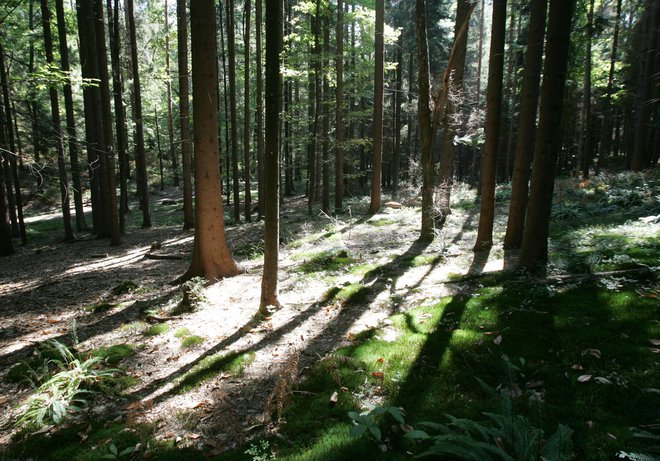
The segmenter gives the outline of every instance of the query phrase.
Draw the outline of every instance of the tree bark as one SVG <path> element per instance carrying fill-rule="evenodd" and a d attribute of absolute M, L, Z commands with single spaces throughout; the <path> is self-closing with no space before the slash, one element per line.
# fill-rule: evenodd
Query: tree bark
<path fill-rule="evenodd" d="M 591 76 L 592 66 L 592 44 L 593 26 L 594 0 L 590 0 L 587 18 L 586 43 L 583 94 L 583 110 L 582 125 L 583 129 L 582 136 L 582 159 L 578 159 L 577 170 L 577 175 L 582 170 L 582 177 L 586 180 L 589 176 L 589 171 L 592 161 L 592 145 L 593 129 L 591 92 L 592 80 Z"/>
<path fill-rule="evenodd" d="M 61 122 L 59 108 L 58 94 L 55 86 L 50 86 L 49 93 L 53 126 L 53 134 L 55 138 L 57 153 L 57 159 L 62 213 L 63 217 L 64 235 L 65 240 L 69 241 L 75 238 L 71 221 L 69 196 L 68 189 L 69 189 L 63 143 L 61 131 Z M 42 21 L 44 34 L 44 43 L 47 62 L 50 66 L 54 64 L 53 49 L 51 30 L 51 13 L 49 9 L 47 0 L 41 0 Z"/>
<path fill-rule="evenodd" d="M 134 139 L 138 189 L 143 220 L 142 225 L 143 228 L 151 227 L 150 203 L 147 167 L 147 159 L 145 150 L 144 137 L 141 92 L 137 47 L 134 13 L 133 0 L 126 0 L 130 44 L 131 52 L 131 61 L 133 77 L 133 89 L 135 112 L 135 124 Z"/>
<path fill-rule="evenodd" d="M 225 235 L 218 154 L 217 109 L 217 66 L 216 61 L 217 51 L 216 42 L 214 4 L 213 0 L 194 0 L 190 6 L 193 92 L 194 114 L 195 182 L 195 236 L 191 266 L 179 280 L 184 281 L 196 276 L 206 277 L 210 281 L 239 274 L 241 270 L 233 259 L 226 242 Z"/>
<path fill-rule="evenodd" d="M 494 217 L 497 150 L 499 146 L 499 137 L 501 121 L 502 89 L 505 35 L 506 27 L 506 0 L 494 0 L 493 9 L 492 32 L 491 37 L 487 94 L 486 123 L 485 127 L 486 137 L 482 162 L 481 179 L 481 201 L 479 225 L 474 251 L 486 250 L 491 248 Z"/>
<path fill-rule="evenodd" d="M 255 0 L 256 56 L 256 120 L 257 164 L 258 196 L 258 219 L 261 219 L 264 213 L 264 176 L 265 172 L 264 167 L 264 124 L 263 67 L 262 60 L 263 60 L 262 51 L 263 0 Z"/>
<path fill-rule="evenodd" d="M 335 129 L 336 133 L 335 144 L 335 212 L 337 213 L 341 211 L 343 207 L 344 189 L 344 127 L 343 96 L 344 50 L 343 46 L 344 34 L 344 27 L 343 0 L 337 0 L 337 6 L 336 41 L 336 88 Z"/>
<path fill-rule="evenodd" d="M 235 223 L 240 222 L 239 176 L 238 159 L 238 132 L 236 92 L 235 38 L 234 13 L 234 0 L 226 0 L 226 21 L 229 85 L 230 114 L 231 148 L 233 187 L 233 218 Z"/>
<path fill-rule="evenodd" d="M 535 148 L 530 193 L 522 244 L 518 262 L 518 268 L 534 269 L 547 260 L 547 248 L 553 191 L 558 151 L 562 141 L 557 134 L 561 129 L 571 24 L 575 0 L 550 0 L 547 34 L 547 47 L 545 53 L 538 133 Z"/>
<path fill-rule="evenodd" d="M 73 187 L 73 192 L 76 221 L 76 230 L 81 231 L 87 228 L 84 215 L 82 194 L 83 194 L 78 154 L 77 136 L 76 131 L 72 90 L 70 82 L 70 70 L 63 0 L 56 0 L 56 6 L 57 24 L 61 65 L 62 71 L 67 74 L 67 79 L 63 86 L 63 92 L 65 105 L 67 142 L 69 149 L 69 155 Z"/>
<path fill-rule="evenodd" d="M 375 79 L 374 106 L 373 157 L 372 170 L 371 197 L 369 213 L 374 214 L 378 212 L 381 206 L 382 155 L 383 129 L 383 105 L 384 75 L 384 10 L 385 12 L 384 0 L 376 0 L 375 44 Z"/>
<path fill-rule="evenodd" d="M 172 94 L 172 84 L 170 64 L 170 52 L 169 29 L 169 9 L 168 0 L 165 0 L 164 9 L 164 17 L 165 25 L 164 29 L 165 37 L 165 52 L 166 70 L 167 78 L 166 82 L 167 90 L 167 98 L 168 116 L 167 121 L 169 145 L 169 150 L 174 186 L 179 187 L 178 161 L 174 141 L 173 111 Z"/>
<path fill-rule="evenodd" d="M 280 175 L 279 156 L 280 136 L 279 121 L 282 103 L 282 80 L 279 61 L 282 48 L 282 19 L 283 15 L 281 0 L 266 0 L 266 58 L 265 81 L 266 91 L 265 106 L 267 123 L 265 127 L 265 139 L 266 149 L 264 158 L 265 162 L 264 189 L 265 221 L 264 226 L 264 268 L 261 289 L 260 312 L 267 313 L 269 306 L 279 307 L 278 290 L 279 221 L 279 183 Z"/>
<path fill-rule="evenodd" d="M 14 253 L 14 249 L 12 237 L 12 232 L 9 217 L 9 212 L 6 194 L 6 185 L 4 179 L 4 175 L 0 170 L 0 256 L 8 256 Z"/>
<path fill-rule="evenodd" d="M 186 0 L 177 0 L 177 36 L 178 58 L 179 100 L 182 163 L 183 171 L 183 198 L 184 222 L 183 229 L 186 230 L 193 228 L 195 224 L 194 219 L 192 189 L 192 165 L 190 131 L 189 87 L 188 56 L 188 37 L 186 7 Z"/>
<path fill-rule="evenodd" d="M 547 0 L 532 0 L 531 5 L 530 18 L 525 65 L 521 94 L 522 96 L 512 182 L 512 187 L 507 226 L 504 242 L 504 248 L 517 249 L 521 247 L 528 195 L 529 170 L 534 148 L 534 140 L 536 129 L 536 117 L 538 105 L 539 87 L 541 75 L 547 6 Z"/>
<path fill-rule="evenodd" d="M 246 222 L 251 222 L 251 167 L 250 148 L 251 126 L 250 89 L 250 24 L 251 0 L 245 0 L 244 15 L 244 110 L 243 143 L 244 156 L 243 161 L 243 172 L 245 192 L 244 201 L 245 199 L 245 218 Z"/>
<path fill-rule="evenodd" d="M 323 118 L 322 125 L 322 208 L 325 213 L 330 213 L 330 203 L 329 194 L 330 190 L 329 181 L 329 121 L 330 87 L 327 72 L 329 65 L 329 58 L 330 48 L 329 44 L 330 36 L 329 17 L 324 11 L 323 18 L 323 95 L 322 114 Z"/>

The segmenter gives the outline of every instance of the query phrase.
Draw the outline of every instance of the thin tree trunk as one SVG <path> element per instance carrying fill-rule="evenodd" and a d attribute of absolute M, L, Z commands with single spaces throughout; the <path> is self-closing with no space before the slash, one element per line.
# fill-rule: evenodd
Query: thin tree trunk
<path fill-rule="evenodd" d="M 163 156 L 161 147 L 160 136 L 159 123 L 157 110 L 158 109 L 154 108 L 154 116 L 156 133 L 156 139 L 157 147 L 159 162 L 160 186 L 160 190 L 164 191 L 165 187 L 164 186 L 164 175 Z"/>
<path fill-rule="evenodd" d="M 147 159 L 145 149 L 143 123 L 141 92 L 137 47 L 137 43 L 134 14 L 133 0 L 126 0 L 130 44 L 131 52 L 131 61 L 133 77 L 133 90 L 135 114 L 134 119 L 135 128 L 134 133 L 135 155 L 137 174 L 138 189 L 143 220 L 142 223 L 143 228 L 151 227 L 150 204 L 147 165 Z"/>
<path fill-rule="evenodd" d="M 258 219 L 261 219 L 264 213 L 264 197 L 265 193 L 264 188 L 264 176 L 265 172 L 264 167 L 264 113 L 263 81 L 262 46 L 263 0 L 255 0 L 256 56 L 256 125 L 257 157 L 258 201 Z"/>
<path fill-rule="evenodd" d="M 400 39 L 397 51 L 397 57 L 396 80 L 394 94 L 394 131 L 392 163 L 392 198 L 397 200 L 399 191 L 400 171 L 401 131 L 401 118 L 402 92 L 403 57 L 402 52 L 402 40 Z"/>
<path fill-rule="evenodd" d="M 336 89 L 335 128 L 336 132 L 335 147 L 335 212 L 339 212 L 343 209 L 344 186 L 344 145 L 343 96 L 344 51 L 343 47 L 344 33 L 344 29 L 343 0 L 338 0 L 337 4 L 336 43 Z"/>
<path fill-rule="evenodd" d="M 57 149 L 57 158 L 61 204 L 64 228 L 64 239 L 68 241 L 75 239 L 71 221 L 69 196 L 68 189 L 69 189 L 63 143 L 61 129 L 61 125 L 59 109 L 58 93 L 54 86 L 50 86 L 49 91 L 53 127 L 52 134 L 54 135 Z M 42 21 L 44 34 L 44 41 L 47 63 L 54 66 L 53 48 L 51 30 L 51 13 L 48 6 L 47 0 L 41 0 Z M 4 63 L 2 66 L 4 73 Z"/>
<path fill-rule="evenodd" d="M 234 0 L 226 0 L 226 22 L 228 57 L 229 83 L 230 115 L 231 148 L 233 186 L 233 216 L 235 224 L 240 222 L 239 177 L 238 158 L 238 132 L 236 91 L 235 38 L 235 30 L 233 13 L 234 11 Z"/>
<path fill-rule="evenodd" d="M 15 252 L 13 244 L 11 226 L 9 216 L 9 212 L 6 194 L 6 185 L 4 179 L 4 175 L 0 170 L 0 256 L 9 256 Z"/>
<path fill-rule="evenodd" d="M 327 72 L 329 65 L 330 44 L 329 46 L 330 36 L 329 16 L 324 13 L 323 22 L 324 37 L 323 40 L 323 105 L 322 142 L 322 208 L 324 212 L 330 213 L 329 184 L 329 117 L 330 87 Z"/>
<path fill-rule="evenodd" d="M 501 119 L 503 69 L 504 55 L 504 48 L 506 25 L 506 0 L 494 0 L 492 29 L 489 59 L 489 72 L 487 94 L 486 125 L 485 124 L 486 137 L 482 162 L 481 179 L 481 203 L 478 233 L 474 249 L 478 251 L 490 249 L 492 245 L 492 236 L 494 219 L 497 152 L 499 145 L 499 138 Z"/>
<path fill-rule="evenodd" d="M 543 47 L 547 7 L 547 0 L 532 0 L 531 7 L 525 66 L 521 94 L 522 99 L 519 119 L 515 158 L 512 182 L 512 187 L 507 226 L 504 242 L 504 248 L 516 249 L 520 247 L 522 241 L 525 213 L 528 197 L 529 168 L 534 150 L 534 141 L 536 129 L 536 117 L 538 105 L 539 87 L 542 67 Z"/>
<path fill-rule="evenodd" d="M 265 101 L 266 119 L 270 122 L 266 124 L 265 140 L 266 148 L 264 159 L 265 163 L 264 187 L 265 193 L 264 199 L 265 211 L 264 236 L 264 265 L 261 289 L 260 312 L 266 315 L 269 306 L 278 307 L 280 303 L 278 297 L 278 279 L 279 233 L 279 189 L 280 167 L 279 156 L 280 136 L 279 121 L 282 103 L 282 78 L 279 67 L 279 61 L 282 48 L 282 5 L 281 0 L 266 0 L 266 97 Z"/>
<path fill-rule="evenodd" d="M 71 167 L 74 203 L 76 218 L 76 230 L 81 231 L 87 228 L 85 220 L 82 195 L 83 193 L 78 154 L 77 136 L 75 122 L 73 99 L 71 84 L 67 74 L 67 79 L 63 86 L 63 91 L 65 106 L 66 119 L 67 141 L 69 149 L 69 156 Z M 64 11 L 63 0 L 56 0 L 56 7 L 57 23 L 61 68 L 64 73 L 68 74 L 70 70 L 66 31 L 66 25 Z"/>
<path fill-rule="evenodd" d="M 243 164 L 243 170 L 245 193 L 245 218 L 246 222 L 251 222 L 251 169 L 250 146 L 251 129 L 250 86 L 250 24 L 251 0 L 245 0 L 244 15 L 244 111 L 243 144 L 244 153 Z"/>
<path fill-rule="evenodd" d="M 128 136 L 126 124 L 126 114 L 123 99 L 123 83 L 121 71 L 120 52 L 119 0 L 114 0 L 114 12 L 112 8 L 111 0 L 107 0 L 107 6 L 111 53 L 111 63 L 113 83 L 114 106 L 115 112 L 115 127 L 117 142 L 119 169 L 120 194 L 119 201 L 119 221 L 120 231 L 124 233 L 125 227 L 125 216 L 129 212 L 128 197 L 128 190 L 129 162 L 127 151 Z"/>
<path fill-rule="evenodd" d="M 316 67 L 313 62 L 314 59 L 318 59 L 318 41 L 316 29 L 317 29 L 319 20 L 318 15 L 318 5 L 315 16 L 311 18 L 314 40 L 310 50 L 308 68 L 308 106 L 309 134 L 307 146 L 308 166 L 307 192 L 308 200 L 308 214 L 313 215 L 314 204 L 316 200 L 316 184 L 315 180 L 316 174 L 316 150 L 317 122 L 319 110 L 315 103 L 315 93 L 321 90 L 317 84 L 316 71 Z"/>
<path fill-rule="evenodd" d="M 384 0 L 376 0 L 375 46 L 375 71 L 374 114 L 373 157 L 372 172 L 371 197 L 369 213 L 374 214 L 378 212 L 381 206 L 382 155 L 383 131 L 383 110 L 384 70 Z"/>
<path fill-rule="evenodd" d="M 170 51 L 169 28 L 169 9 L 168 0 L 165 0 L 164 9 L 164 17 L 165 25 L 164 29 L 165 37 L 165 52 L 166 70 L 167 78 L 166 82 L 167 90 L 167 98 L 168 114 L 167 123 L 169 139 L 169 148 L 170 158 L 173 176 L 173 182 L 174 186 L 179 187 L 179 182 L 178 163 L 174 140 L 173 114 L 172 91 L 172 84 L 170 64 Z"/>
<path fill-rule="evenodd" d="M 543 72 L 538 133 L 535 149 L 529 200 L 521 249 L 517 267 L 532 269 L 547 260 L 547 248 L 553 191 L 558 152 L 561 144 L 561 139 L 557 134 L 561 129 L 571 24 L 575 0 L 550 0 L 547 34 L 547 45 Z"/>
<path fill-rule="evenodd" d="M 177 0 L 177 37 L 178 59 L 179 101 L 181 140 L 182 165 L 183 171 L 183 200 L 184 222 L 183 229 L 187 230 L 195 227 L 194 218 L 192 188 L 192 161 L 190 131 L 190 124 L 188 66 L 188 37 L 186 7 L 186 0 Z"/>
<path fill-rule="evenodd" d="M 225 46 L 225 42 L 223 30 L 225 30 L 223 18 L 223 13 L 224 9 L 220 1 L 219 13 L 220 25 L 221 57 L 223 72 L 222 82 L 223 88 L 224 112 L 225 143 L 226 159 L 226 200 L 227 206 L 231 206 L 232 190 L 230 182 L 234 173 L 231 166 L 232 162 L 231 153 L 231 145 L 229 121 L 230 116 L 229 105 L 229 99 L 227 87 L 227 71 Z M 230 175 L 230 171 L 232 171 L 232 175 Z"/>
<path fill-rule="evenodd" d="M 592 140 L 593 134 L 591 90 L 592 46 L 594 0 L 590 0 L 587 18 L 586 41 L 585 66 L 583 94 L 582 143 L 582 162 L 578 161 L 577 168 L 578 176 L 581 169 L 584 180 L 589 177 L 589 171 L 592 161 Z"/>

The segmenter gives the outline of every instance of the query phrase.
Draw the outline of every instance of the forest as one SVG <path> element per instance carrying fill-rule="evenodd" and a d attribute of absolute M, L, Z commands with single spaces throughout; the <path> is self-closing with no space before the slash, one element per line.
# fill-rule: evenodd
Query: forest
<path fill-rule="evenodd" d="M 2 0 L 0 16 L 0 460 L 293 460 L 412 459 L 531 461 L 606 460 L 652 461 L 660 459 L 660 40 L 660 1 L 650 0 Z"/>

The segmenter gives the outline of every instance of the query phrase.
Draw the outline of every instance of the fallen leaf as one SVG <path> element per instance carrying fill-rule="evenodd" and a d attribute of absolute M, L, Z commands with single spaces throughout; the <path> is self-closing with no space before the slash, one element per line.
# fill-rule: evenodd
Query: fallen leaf
<path fill-rule="evenodd" d="M 583 370 L 583 366 L 579 364 L 575 364 L 570 367 L 574 370 Z"/>
<path fill-rule="evenodd" d="M 660 349 L 656 348 L 649 348 L 650 351 L 655 354 L 659 354 L 660 353 Z"/>
<path fill-rule="evenodd" d="M 607 433 L 607 436 L 612 439 L 615 440 L 617 440 L 617 437 L 614 435 L 610 433 Z"/>
<path fill-rule="evenodd" d="M 594 378 L 595 381 L 601 384 L 612 384 L 612 382 L 608 379 L 604 377 L 598 377 Z"/>
<path fill-rule="evenodd" d="M 500 346 L 502 342 L 502 336 L 500 335 L 498 335 L 493 341 L 494 344 L 498 346 Z"/>
<path fill-rule="evenodd" d="M 583 375 L 582 375 L 577 378 L 578 382 L 584 383 L 590 381 L 593 375 L 585 374 Z"/>
<path fill-rule="evenodd" d="M 660 346 L 660 339 L 649 339 L 649 341 L 652 345 L 656 346 Z"/>
<path fill-rule="evenodd" d="M 61 320 L 57 319 L 46 319 L 47 323 L 52 324 L 56 324 L 61 322 Z"/>
<path fill-rule="evenodd" d="M 372 372 L 371 375 L 374 378 L 379 380 L 383 380 L 384 378 L 384 373 L 379 371 L 375 371 L 377 372 Z"/>
<path fill-rule="evenodd" d="M 194 433 L 189 433 L 188 432 L 187 437 L 193 440 L 199 439 L 201 436 L 200 434 Z"/>
<path fill-rule="evenodd" d="M 341 387 L 341 391 L 342 393 L 346 393 L 350 391 L 349 390 L 347 387 Z"/>
<path fill-rule="evenodd" d="M 331 395 L 329 401 L 331 405 L 335 405 L 337 403 L 338 399 L 338 394 L 335 390 Z"/>
<path fill-rule="evenodd" d="M 384 358 L 380 357 L 382 358 L 378 358 L 377 361 L 377 362 L 382 364 L 383 362 L 384 364 Z"/>
<path fill-rule="evenodd" d="M 599 359 L 601 358 L 601 351 L 597 349 L 590 348 L 582 351 L 582 356 L 589 355 Z"/>
<path fill-rule="evenodd" d="M 202 400 L 204 401 L 201 401 L 192 406 L 191 409 L 194 409 L 208 405 L 208 402 L 206 400 Z"/>

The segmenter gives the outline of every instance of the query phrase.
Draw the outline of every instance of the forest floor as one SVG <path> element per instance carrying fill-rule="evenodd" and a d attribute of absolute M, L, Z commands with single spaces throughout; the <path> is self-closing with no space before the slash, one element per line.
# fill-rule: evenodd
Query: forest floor
<path fill-rule="evenodd" d="M 187 269 L 194 232 L 181 230 L 181 203 L 175 189 L 154 199 L 154 228 L 139 229 L 139 212 L 134 210 L 131 219 L 135 221 L 117 248 L 83 234 L 76 242 L 64 243 L 52 237 L 60 232 L 58 218 L 43 214 L 30 217 L 34 239 L 16 254 L 1 261 L 0 282 L 0 449 L 15 445 L 20 429 L 15 421 L 34 389 L 9 378 L 12 368 L 34 356 L 37 346 L 52 338 L 75 347 L 79 351 L 117 351 L 119 358 L 111 362 L 122 369 L 126 380 L 119 396 L 95 398 L 85 420 L 124 424 L 128 428 L 149 427 L 150 440 L 203 450 L 206 456 L 218 455 L 256 437 L 278 432 L 271 416 L 280 413 L 290 397 L 282 393 L 282 380 L 301 381 L 314 365 L 342 347 L 351 346 L 360 335 L 379 329 L 381 340 L 396 340 L 397 330 L 389 327 L 391 316 L 463 292 L 473 275 L 502 272 L 506 259 L 501 244 L 504 230 L 506 198 L 499 200 L 493 247 L 489 254 L 473 254 L 479 212 L 472 191 L 462 187 L 453 196 L 453 211 L 432 244 L 418 243 L 420 212 L 416 196 L 385 206 L 377 215 L 365 216 L 366 200 L 350 201 L 346 215 L 308 217 L 304 197 L 288 197 L 282 207 L 280 269 L 279 275 L 281 308 L 264 318 L 256 316 L 260 297 L 262 222 L 227 225 L 227 240 L 246 273 L 204 286 L 193 281 L 185 286 L 193 299 L 193 309 L 181 310 L 184 287 L 170 284 Z M 651 260 L 658 255 L 658 222 L 654 214 L 644 213 L 622 223 L 652 239 Z M 546 277 L 572 273 L 576 263 L 565 255 L 555 258 Z M 88 439 L 92 425 L 75 430 L 80 443 Z M 90 450 L 105 450 L 110 438 L 101 438 Z M 39 435 L 57 434 L 57 427 L 46 427 Z M 371 395 L 372 405 L 383 402 L 377 392 Z M 579 264 L 599 264 L 584 256 Z M 645 290 L 657 295 L 657 284 Z"/>

